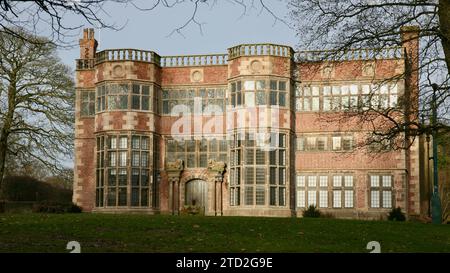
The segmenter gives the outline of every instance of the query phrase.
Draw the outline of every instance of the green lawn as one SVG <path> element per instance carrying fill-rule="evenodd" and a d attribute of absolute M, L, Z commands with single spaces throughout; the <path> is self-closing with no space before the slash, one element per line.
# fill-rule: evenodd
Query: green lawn
<path fill-rule="evenodd" d="M 50 215 L 42 214 L 0 214 L 0 252 L 67 252 L 66 245 L 68 241 L 78 241 L 81 245 L 81 252 L 370 252 L 365 248 L 369 241 L 380 241 L 382 252 L 450 252 L 450 225 L 437 225 L 407 222 L 390 222 L 326 219 L 227 217 L 122 215 L 80 213 L 78 214 Z"/>

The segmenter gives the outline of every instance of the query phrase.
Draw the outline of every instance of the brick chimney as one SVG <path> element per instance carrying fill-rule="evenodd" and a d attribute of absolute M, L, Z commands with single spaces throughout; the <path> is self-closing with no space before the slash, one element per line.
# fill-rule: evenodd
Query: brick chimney
<path fill-rule="evenodd" d="M 83 38 L 79 40 L 80 50 L 80 59 L 93 59 L 95 55 L 95 54 L 98 44 L 94 37 L 94 30 L 93 28 L 83 29 Z"/>
<path fill-rule="evenodd" d="M 406 56 L 405 57 L 405 96 L 410 98 L 410 102 L 409 109 L 407 109 L 407 113 L 410 110 L 413 115 L 418 111 L 419 103 L 418 104 L 419 90 L 419 40 L 420 28 L 417 26 L 403 26 L 400 30 L 402 46 L 404 47 Z"/>

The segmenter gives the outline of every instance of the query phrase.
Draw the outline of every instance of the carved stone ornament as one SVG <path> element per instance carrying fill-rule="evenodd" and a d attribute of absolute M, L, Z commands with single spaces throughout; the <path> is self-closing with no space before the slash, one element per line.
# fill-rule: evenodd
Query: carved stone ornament
<path fill-rule="evenodd" d="M 183 160 L 177 159 L 176 161 L 172 162 L 167 162 L 166 166 L 166 170 L 169 171 L 179 171 L 183 170 Z"/>
<path fill-rule="evenodd" d="M 112 70 L 113 73 L 113 77 L 117 77 L 120 78 L 125 76 L 125 71 L 122 65 L 115 65 Z"/>
<path fill-rule="evenodd" d="M 223 173 L 225 170 L 226 164 L 223 162 L 219 162 L 212 159 L 208 161 L 208 171 L 213 172 L 219 174 L 223 174 Z"/>

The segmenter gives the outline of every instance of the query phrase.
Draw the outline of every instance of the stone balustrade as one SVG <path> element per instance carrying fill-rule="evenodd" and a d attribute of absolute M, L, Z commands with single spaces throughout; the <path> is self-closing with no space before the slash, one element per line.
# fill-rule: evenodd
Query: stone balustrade
<path fill-rule="evenodd" d="M 334 61 L 347 61 L 362 60 L 385 59 L 400 59 L 405 57 L 404 47 L 392 47 L 376 49 L 352 49 L 344 51 L 321 50 L 311 51 L 302 51 L 294 52 L 292 48 L 288 46 L 269 44 L 242 44 L 228 49 L 228 54 L 187 55 L 171 56 L 160 56 L 156 53 L 151 51 L 132 49 L 111 49 L 100 51 L 95 54 L 95 59 L 76 59 L 76 70 L 83 70 L 93 69 L 95 65 L 107 61 L 137 61 L 157 64 L 161 67 L 209 66 L 216 65 L 227 65 L 229 60 L 239 57 L 246 56 L 276 56 L 289 58 L 293 58 L 299 62 Z"/>
<path fill-rule="evenodd" d="M 193 66 L 198 66 L 221 65 L 227 65 L 228 61 L 228 54 L 211 54 L 207 55 L 191 55 L 169 56 L 161 56 L 160 67 L 172 67 Z"/>
<path fill-rule="evenodd" d="M 239 57 L 246 56 L 261 56 L 266 55 L 284 57 L 291 58 L 294 52 L 291 47 L 282 45 L 268 44 L 242 44 L 228 49 L 229 60 Z"/>
<path fill-rule="evenodd" d="M 96 53 L 96 64 L 107 61 L 138 61 L 159 64 L 160 60 L 160 56 L 154 52 L 150 51 L 134 49 L 107 49 L 109 50 L 104 50 Z"/>
<path fill-rule="evenodd" d="M 300 62 L 323 61 L 347 61 L 362 60 L 385 59 L 399 59 L 404 58 L 404 47 L 386 47 L 388 48 L 370 49 L 352 49 L 344 51 L 323 50 L 313 51 L 300 51 L 296 52 L 295 56 L 295 60 Z"/>

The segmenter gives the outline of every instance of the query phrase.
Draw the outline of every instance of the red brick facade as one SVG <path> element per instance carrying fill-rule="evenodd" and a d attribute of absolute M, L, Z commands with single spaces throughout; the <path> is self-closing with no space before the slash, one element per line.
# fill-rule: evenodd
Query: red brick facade
<path fill-rule="evenodd" d="M 243 45 L 230 48 L 228 54 L 196 56 L 162 57 L 154 52 L 130 49 L 97 51 L 93 30 L 86 30 L 80 42 L 80 58 L 77 62 L 77 81 L 74 201 L 86 211 L 111 212 L 179 213 L 199 201 L 206 215 L 300 216 L 303 209 L 310 203 L 338 217 L 365 218 L 381 218 L 394 206 L 399 206 L 410 215 L 420 215 L 419 164 L 419 145 L 417 140 L 407 151 L 392 151 L 375 155 L 353 146 L 364 138 L 368 128 L 353 121 L 342 123 L 328 122 L 341 113 L 324 111 L 329 98 L 336 99 L 335 90 L 353 90 L 355 99 L 364 92 L 365 86 L 404 74 L 395 86 L 399 98 L 409 98 L 411 114 L 417 109 L 418 75 L 412 68 L 417 67 L 418 44 L 416 28 L 404 29 L 403 46 L 395 49 L 401 54 L 372 59 L 360 55 L 337 62 L 314 61 L 294 58 L 295 53 L 290 47 L 275 45 Z M 253 132 L 252 114 L 248 107 L 257 108 L 253 114 L 275 120 L 271 127 L 283 141 L 276 153 L 246 146 L 249 142 L 230 142 L 238 132 Z M 202 97 L 202 112 L 207 106 L 224 101 L 223 112 L 215 117 L 195 115 L 176 132 L 199 137 L 180 148 L 179 143 L 171 142 L 174 137 L 174 127 L 182 123 L 179 114 L 168 113 L 176 108 L 171 104 L 193 105 L 184 109 L 198 109 L 189 94 Z M 215 142 L 206 142 L 207 151 L 202 159 L 202 137 L 206 135 L 219 135 L 228 138 L 226 149 L 216 148 Z M 256 151 L 256 164 L 250 157 L 250 152 Z M 390 103 L 396 102 L 397 93 L 391 94 Z M 264 104 L 264 108 L 254 107 L 255 102 L 259 105 Z M 338 96 L 345 97 L 347 93 L 343 91 Z M 205 133 L 207 126 L 215 128 Z M 345 136 L 352 138 L 348 145 Z M 327 97 L 327 90 L 334 92 Z M 232 158 L 237 153 L 238 161 Z"/>

